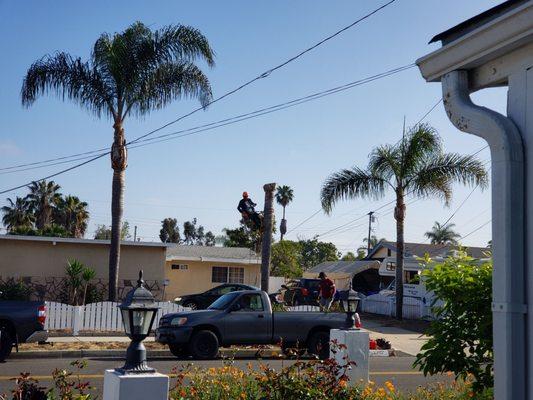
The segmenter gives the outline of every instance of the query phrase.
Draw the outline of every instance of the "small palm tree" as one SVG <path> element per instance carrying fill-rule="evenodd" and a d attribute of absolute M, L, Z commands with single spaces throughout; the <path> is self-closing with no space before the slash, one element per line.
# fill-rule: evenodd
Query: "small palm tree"
<path fill-rule="evenodd" d="M 434 225 L 431 231 L 426 232 L 425 235 L 431 242 L 431 244 L 450 244 L 457 245 L 458 243 L 457 239 L 458 239 L 462 236 L 456 232 L 452 229 L 456 224 L 451 224 L 441 225 L 439 222 L 435 221 Z"/>
<path fill-rule="evenodd" d="M 11 231 L 22 228 L 31 228 L 35 220 L 34 216 L 31 212 L 30 207 L 28 203 L 25 199 L 20 197 L 16 197 L 15 202 L 9 198 L 7 199 L 8 205 L 1 208 L 3 215 L 2 221 L 7 230 L 11 232 Z"/>
<path fill-rule="evenodd" d="M 26 196 L 26 200 L 35 216 L 36 222 L 35 224 L 37 229 L 41 230 L 46 226 L 52 223 L 53 221 L 52 217 L 54 209 L 61 200 L 61 195 L 59 192 L 60 186 L 53 181 L 42 180 L 38 182 L 34 182 L 28 186 L 30 193 Z"/>
<path fill-rule="evenodd" d="M 67 278 L 68 285 L 71 290 L 71 301 L 72 305 L 78 305 L 78 291 L 82 286 L 82 280 L 81 275 L 85 267 L 80 261 L 76 260 L 68 260 L 67 265 L 65 269 L 65 273 Z"/>
<path fill-rule="evenodd" d="M 89 213 L 87 209 L 88 205 L 86 202 L 82 202 L 77 196 L 68 195 L 58 203 L 58 218 L 70 236 L 77 238 L 82 238 L 86 231 L 89 218 Z"/>
<path fill-rule="evenodd" d="M 369 243 L 368 237 L 363 238 L 363 243 L 367 243 L 367 245 L 370 244 L 370 249 L 372 249 L 380 242 L 386 240 L 385 238 L 378 239 L 378 237 L 374 235 L 371 235 L 370 237 L 370 241 Z"/>
<path fill-rule="evenodd" d="M 94 45 L 90 60 L 85 62 L 64 52 L 46 56 L 32 65 L 27 72 L 22 89 L 22 103 L 26 106 L 32 105 L 40 95 L 51 92 L 62 98 L 68 98 L 99 117 L 103 115 L 113 120 L 113 143 L 111 147 L 111 164 L 113 171 L 111 241 L 109 261 L 109 300 L 114 301 L 116 297 L 119 270 L 121 222 L 123 211 L 124 176 L 127 165 L 127 153 L 124 126 L 125 119 L 132 114 L 140 117 L 168 105 L 171 101 L 184 97 L 199 99 L 203 106 L 207 106 L 212 95 L 209 80 L 194 62 L 199 59 L 206 61 L 209 66 L 214 65 L 214 54 L 206 38 L 196 29 L 182 25 L 170 26 L 154 31 L 137 21 L 122 32 L 111 35 L 106 33 L 102 34 Z"/>
<path fill-rule="evenodd" d="M 280 230 L 281 236 L 280 240 L 283 240 L 284 235 L 286 234 L 287 229 L 286 218 L 285 220 L 286 207 L 289 203 L 293 201 L 294 197 L 293 190 L 290 186 L 284 185 L 277 187 L 276 198 L 277 203 L 283 207 L 283 216 L 280 225 Z"/>
<path fill-rule="evenodd" d="M 403 297 L 404 222 L 406 209 L 405 197 L 410 194 L 422 198 L 433 197 L 442 198 L 447 206 L 452 196 L 452 184 L 456 182 L 472 185 L 479 185 L 483 190 L 488 184 L 488 176 L 483 164 L 473 156 L 443 152 L 441 141 L 435 130 L 426 124 L 420 124 L 410 129 L 398 144 L 379 146 L 372 151 L 369 157 L 370 161 L 366 169 L 355 167 L 335 173 L 328 177 L 322 188 L 321 195 L 322 207 L 326 213 L 330 213 L 336 202 L 343 199 L 365 198 L 378 199 L 384 196 L 388 187 L 395 192 L 396 202 L 394 213 L 397 234 L 396 245 L 397 249 L 396 272 L 396 317 L 402 319 Z"/>
<path fill-rule="evenodd" d="M 81 273 L 81 277 L 84 283 L 83 304 L 84 305 L 86 304 L 86 300 L 88 287 L 90 281 L 96 277 L 96 271 L 93 269 L 89 267 L 85 267 Z"/>

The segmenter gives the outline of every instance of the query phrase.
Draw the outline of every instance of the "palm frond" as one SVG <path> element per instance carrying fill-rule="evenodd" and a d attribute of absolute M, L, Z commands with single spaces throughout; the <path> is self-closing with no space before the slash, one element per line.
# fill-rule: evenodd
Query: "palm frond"
<path fill-rule="evenodd" d="M 356 197 L 367 198 L 373 198 L 377 199 L 382 197 L 385 192 L 385 186 L 389 183 L 382 177 L 369 171 L 365 171 L 353 166 L 353 169 L 344 169 L 329 176 L 323 185 L 321 192 L 321 199 L 322 207 L 326 213 L 330 213 L 334 204 L 340 200 L 358 198 Z"/>
<path fill-rule="evenodd" d="M 404 176 L 409 176 L 411 172 L 417 169 L 421 161 L 438 155 L 442 153 L 442 146 L 440 138 L 433 127 L 427 124 L 419 124 L 410 129 L 404 141 L 402 160 Z"/>
<path fill-rule="evenodd" d="M 421 165 L 417 171 L 413 171 L 413 175 L 408 182 L 406 182 L 405 189 L 414 191 L 419 195 L 424 197 L 433 195 L 443 197 L 447 205 L 451 197 L 451 185 L 455 182 L 471 186 L 478 185 L 481 189 L 485 189 L 488 185 L 488 175 L 483 163 L 473 156 L 454 153 L 447 154 L 441 154 L 428 159 Z"/>
<path fill-rule="evenodd" d="M 369 156 L 369 161 L 368 170 L 374 175 L 379 176 L 389 181 L 394 177 L 397 179 L 401 176 L 401 157 L 397 146 L 387 145 L 382 145 L 373 149 Z"/>
<path fill-rule="evenodd" d="M 149 75 L 145 76 L 144 80 L 139 84 L 140 90 L 131 97 L 126 98 L 126 102 L 127 106 L 126 113 L 132 112 L 138 115 L 145 114 L 151 110 L 160 109 L 164 107 L 174 100 L 185 97 L 190 98 L 198 98 L 202 105 L 206 106 L 211 98 L 212 94 L 210 84 L 208 79 L 198 67 L 191 63 L 185 62 L 183 63 L 171 63 L 160 65 Z"/>
<path fill-rule="evenodd" d="M 99 116 L 104 113 L 113 117 L 113 111 L 112 101 L 113 91 L 104 81 L 97 70 L 87 63 L 83 63 L 80 58 L 74 58 L 66 53 L 60 52 L 53 56 L 48 55 L 31 65 L 24 79 L 21 92 L 22 104 L 27 107 L 33 104 L 39 96 L 50 92 L 55 94 L 63 100 L 67 98 L 87 108 Z"/>

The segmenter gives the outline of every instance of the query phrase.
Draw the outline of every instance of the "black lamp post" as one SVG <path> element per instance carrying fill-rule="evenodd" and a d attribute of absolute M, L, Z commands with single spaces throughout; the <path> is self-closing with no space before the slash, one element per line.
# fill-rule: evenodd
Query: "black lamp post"
<path fill-rule="evenodd" d="M 156 370 L 148 366 L 146 360 L 146 349 L 142 342 L 150 333 L 158 308 L 154 301 L 154 297 L 151 292 L 144 287 L 143 274 L 142 269 L 139 274 L 138 286 L 129 292 L 122 303 L 119 307 L 120 308 L 126 335 L 132 340 L 127 350 L 125 366 L 116 370 L 122 374 L 132 373 L 152 373 Z"/>
<path fill-rule="evenodd" d="M 343 301 L 344 310 L 345 310 L 347 314 L 346 323 L 348 329 L 356 329 L 355 324 L 355 320 L 354 316 L 357 310 L 360 299 L 357 294 L 352 288 L 352 285 L 350 281 L 350 287 L 346 297 Z"/>

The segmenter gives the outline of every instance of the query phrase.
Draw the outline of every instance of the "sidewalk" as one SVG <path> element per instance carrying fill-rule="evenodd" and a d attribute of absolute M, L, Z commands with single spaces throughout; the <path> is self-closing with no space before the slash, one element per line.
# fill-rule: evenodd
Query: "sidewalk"
<path fill-rule="evenodd" d="M 409 355 L 415 355 L 419 353 L 421 348 L 427 341 L 428 337 L 421 333 L 386 324 L 379 320 L 371 320 L 363 320 L 363 328 L 369 332 L 371 339 L 383 338 L 390 342 L 393 348 Z"/>

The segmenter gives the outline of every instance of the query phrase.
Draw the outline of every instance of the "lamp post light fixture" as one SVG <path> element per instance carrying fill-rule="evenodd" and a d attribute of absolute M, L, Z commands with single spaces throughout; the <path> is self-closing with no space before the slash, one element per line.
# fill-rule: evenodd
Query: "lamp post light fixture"
<path fill-rule="evenodd" d="M 149 334 L 159 307 L 155 303 L 153 294 L 144 287 L 143 273 L 142 269 L 139 273 L 139 278 L 137 287 L 131 290 L 126 296 L 119 308 L 120 308 L 126 335 L 132 340 L 127 350 L 126 361 L 123 367 L 115 370 L 124 374 L 154 373 L 156 370 L 148 366 L 146 360 L 146 349 L 142 342 Z"/>
<path fill-rule="evenodd" d="M 350 287 L 346 297 L 343 301 L 343 306 L 345 311 L 347 315 L 346 322 L 348 329 L 356 329 L 356 322 L 354 316 L 356 314 L 358 306 L 360 299 L 357 294 L 352 288 L 352 285 L 350 281 Z"/>

